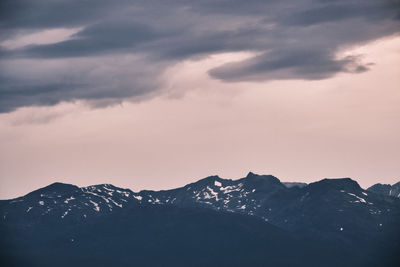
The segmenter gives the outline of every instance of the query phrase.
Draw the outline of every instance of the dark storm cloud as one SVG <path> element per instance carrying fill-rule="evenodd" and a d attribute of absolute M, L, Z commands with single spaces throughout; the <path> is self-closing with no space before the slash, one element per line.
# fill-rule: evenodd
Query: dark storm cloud
<path fill-rule="evenodd" d="M 68 82 L 52 82 L 40 84 L 42 82 L 28 82 L 10 81 L 0 85 L 0 113 L 12 111 L 21 106 L 48 106 L 55 105 L 63 101 L 69 101 L 84 100 L 89 101 L 92 106 L 107 106 L 107 104 L 120 103 L 122 99 L 134 96 L 140 96 L 145 94 L 152 89 L 148 86 L 142 86 L 136 85 L 135 90 L 122 85 L 115 87 L 109 82 L 105 84 L 93 82 L 89 84 L 83 84 Z M 142 78 L 137 75 L 136 79 Z M 152 81 L 148 81 L 150 86 Z"/>
<path fill-rule="evenodd" d="M 3 0 L 0 5 L 0 38 L 4 41 L 32 32 L 61 28 L 79 28 L 80 30 L 65 41 L 14 48 L 0 47 L 0 56 L 3 60 L 0 71 L 7 82 L 0 85 L 1 112 L 9 111 L 22 106 L 51 104 L 78 99 L 98 100 L 105 104 L 108 99 L 121 99 L 144 96 L 156 93 L 159 88 L 158 78 L 165 68 L 182 60 L 222 52 L 247 51 L 256 53 L 255 57 L 239 62 L 225 64 L 210 71 L 212 77 L 226 81 L 290 79 L 323 79 L 331 77 L 340 72 L 358 73 L 368 70 L 368 64 L 356 57 L 337 58 L 337 52 L 344 48 L 349 47 L 399 32 L 400 4 L 398 0 L 286 0 L 279 1 L 265 0 L 201 0 L 197 1 L 177 0 L 142 0 L 134 1 L 120 0 L 116 1 L 98 0 L 43 0 L 39 1 L 21 0 Z M 59 63 L 60 67 L 54 72 L 47 61 Z M 34 70 L 25 66 L 24 59 L 29 60 Z M 65 80 L 65 73 L 73 73 Z M 88 59 L 91 64 L 84 64 Z"/>
<path fill-rule="evenodd" d="M 362 1 L 320 1 L 323 3 L 315 6 L 317 7 L 307 7 L 306 9 L 295 12 L 290 16 L 284 17 L 282 21 L 295 26 L 306 26 L 324 23 L 347 20 L 358 18 L 362 18 L 365 20 L 370 21 L 386 19 L 398 19 L 399 11 L 399 1 L 371 1 L 366 0 Z"/>
<path fill-rule="evenodd" d="M 166 66 L 162 64 L 150 65 L 141 58 L 123 55 L 117 58 L 113 56 L 103 57 L 99 61 L 97 57 L 81 58 L 76 57 L 62 60 L 48 60 L 37 59 L 8 61 L 8 64 L 1 64 L 0 74 L 0 113 L 13 111 L 19 107 L 28 106 L 52 106 L 64 101 L 71 101 L 84 100 L 92 106 L 100 107 L 122 102 L 122 99 L 133 98 L 140 100 L 152 94 L 155 88 L 159 87 L 157 76 Z"/>
<path fill-rule="evenodd" d="M 132 23 L 131 21 L 105 21 L 100 23 L 89 26 L 85 28 L 81 31 L 73 35 L 71 40 L 67 40 L 59 43 L 44 45 L 33 45 L 26 47 L 21 51 L 25 56 L 42 58 L 65 57 L 91 56 L 111 52 L 123 51 L 125 49 L 129 51 L 133 49 L 139 44 L 166 35 L 161 32 L 157 33 L 149 26 Z"/>
<path fill-rule="evenodd" d="M 105 17 L 121 4 L 126 1 L 117 0 L 115 1 L 102 0 L 90 1 L 85 0 L 81 1 L 73 0 L 41 0 L 37 1 L 27 0 L 2 0 L 0 3 L 0 23 L 2 30 L 35 29 L 61 27 L 67 27 L 79 25 L 90 22 L 94 20 L 101 19 Z"/>
<path fill-rule="evenodd" d="M 71 84 L 48 84 L 40 85 L 36 84 L 18 85 L 12 84 L 14 85 L 1 85 L 0 89 L 0 93 L 2 97 L 0 99 L 0 112 L 6 112 L 13 111 L 17 107 L 23 106 L 42 105 L 49 105 L 47 106 L 58 104 L 62 100 L 69 101 L 74 99 L 67 95 L 71 94 L 65 93 L 75 89 L 81 87 L 81 85 Z M 63 95 L 60 98 L 60 92 Z"/>

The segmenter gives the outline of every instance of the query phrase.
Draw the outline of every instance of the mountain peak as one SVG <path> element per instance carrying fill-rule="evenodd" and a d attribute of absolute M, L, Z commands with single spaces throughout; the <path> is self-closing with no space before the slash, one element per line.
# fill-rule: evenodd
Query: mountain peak
<path fill-rule="evenodd" d="M 279 180 L 278 178 L 272 175 L 264 175 L 256 174 L 250 171 L 245 178 L 258 178 L 271 179 L 275 179 Z"/>
<path fill-rule="evenodd" d="M 247 176 L 239 180 L 248 185 L 251 187 L 259 188 L 260 189 L 269 191 L 278 188 L 286 189 L 286 187 L 282 184 L 278 178 L 272 175 L 259 175 L 252 172 L 249 172 Z"/>
<path fill-rule="evenodd" d="M 34 191 L 26 195 L 29 196 L 39 194 L 63 194 L 73 192 L 79 190 L 80 188 L 74 185 L 70 184 L 63 183 L 59 182 L 54 182 L 54 183 Z"/>
<path fill-rule="evenodd" d="M 247 175 L 246 178 L 253 177 L 254 176 L 258 176 L 258 175 L 250 171 Z"/>
<path fill-rule="evenodd" d="M 281 183 L 280 182 L 280 180 L 276 177 L 272 175 L 262 175 L 256 174 L 252 172 L 249 172 L 245 178 L 242 179 L 250 179 L 263 180 L 267 180 L 277 182 Z"/>
<path fill-rule="evenodd" d="M 325 178 L 325 179 L 309 184 L 310 188 L 326 189 L 343 190 L 351 191 L 362 190 L 358 183 L 350 178 Z"/>
<path fill-rule="evenodd" d="M 397 183 L 392 185 L 388 184 L 383 184 L 379 183 L 375 184 L 367 189 L 368 191 L 383 195 L 389 196 L 400 197 L 400 182 Z"/>
<path fill-rule="evenodd" d="M 217 175 L 212 175 L 199 180 L 193 183 L 188 184 L 184 187 L 198 186 L 202 186 L 214 184 L 215 181 L 221 182 L 225 180 L 226 179 L 221 178 Z"/>

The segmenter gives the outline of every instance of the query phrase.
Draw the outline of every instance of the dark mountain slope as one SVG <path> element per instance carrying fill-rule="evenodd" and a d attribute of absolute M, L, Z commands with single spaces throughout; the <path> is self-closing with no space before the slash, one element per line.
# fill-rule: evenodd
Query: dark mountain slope
<path fill-rule="evenodd" d="M 209 209 L 187 209 L 170 206 L 159 206 L 149 205 L 141 206 L 133 205 L 109 215 L 89 219 L 84 223 L 61 221 L 55 222 L 48 217 L 37 224 L 18 224 L 8 225 L 6 232 L 1 228 L 3 237 L 1 245 L 3 266 L 197 266 L 337 266 L 344 263 L 340 256 L 346 255 L 346 262 L 354 264 L 350 251 L 346 250 L 338 244 L 297 237 L 254 217 L 217 212 Z"/>
<path fill-rule="evenodd" d="M 400 199 L 364 190 L 354 181 L 348 178 L 336 179 L 326 179 L 301 187 L 287 187 L 274 176 L 250 174 L 239 180 L 223 179 L 217 176 L 211 176 L 177 189 L 160 191 L 145 190 L 137 193 L 108 184 L 104 184 L 80 188 L 72 185 L 56 183 L 16 199 L 0 201 L 0 228 L 2 265 L 30 266 L 34 263 L 38 266 L 49 266 L 53 263 L 80 266 L 128 265 L 149 266 L 245 266 L 265 266 L 268 262 L 273 266 L 400 266 Z"/>

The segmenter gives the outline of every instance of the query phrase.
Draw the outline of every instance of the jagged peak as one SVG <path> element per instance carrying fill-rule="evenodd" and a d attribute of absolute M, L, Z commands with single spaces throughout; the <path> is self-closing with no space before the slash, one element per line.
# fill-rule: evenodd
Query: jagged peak
<path fill-rule="evenodd" d="M 254 180 L 266 180 L 270 181 L 277 182 L 281 183 L 279 179 L 276 177 L 272 175 L 262 175 L 256 174 L 252 172 L 249 172 L 245 178 L 241 178 L 243 179 L 250 180 L 256 179 Z"/>
<path fill-rule="evenodd" d="M 400 182 L 397 183 L 392 185 L 388 184 L 384 184 L 378 183 L 373 185 L 367 189 L 368 191 L 383 195 L 398 197 L 400 197 Z"/>
<path fill-rule="evenodd" d="M 246 178 L 253 177 L 254 176 L 258 176 L 258 175 L 250 171 L 247 175 Z"/>
<path fill-rule="evenodd" d="M 393 186 L 389 184 L 387 184 L 377 183 L 373 185 L 368 188 L 369 191 L 369 189 L 378 188 L 389 188 Z"/>
<path fill-rule="evenodd" d="M 257 188 L 260 190 L 264 190 L 268 191 L 272 190 L 276 190 L 277 188 L 282 189 L 287 189 L 280 181 L 278 178 L 272 175 L 261 175 L 253 173 L 254 172 L 249 172 L 246 177 L 243 178 L 238 180 L 239 181 L 243 183 L 247 186 L 251 188 Z"/>
<path fill-rule="evenodd" d="M 278 178 L 274 176 L 269 174 L 267 175 L 262 175 L 254 173 L 250 171 L 246 176 L 245 178 L 259 177 L 266 178 L 274 178 L 279 180 Z"/>
<path fill-rule="evenodd" d="M 388 189 L 393 188 L 400 187 L 400 182 L 396 182 L 398 183 L 395 183 L 391 185 L 392 184 L 387 184 L 377 183 L 369 187 L 368 190 L 372 189 L 383 188 L 390 188 Z"/>

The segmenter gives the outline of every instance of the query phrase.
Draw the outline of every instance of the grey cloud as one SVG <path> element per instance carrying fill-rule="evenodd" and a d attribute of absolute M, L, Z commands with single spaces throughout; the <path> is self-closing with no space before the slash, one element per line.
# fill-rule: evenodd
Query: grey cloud
<path fill-rule="evenodd" d="M 105 85 L 94 82 L 90 84 L 59 83 L 35 84 L 26 84 L 10 86 L 5 85 L 1 85 L 0 90 L 1 97 L 0 100 L 0 113 L 8 112 L 12 111 L 21 106 L 50 106 L 55 105 L 63 101 L 87 100 L 91 106 L 106 106 L 121 102 L 123 99 L 127 99 L 134 96 L 143 96 L 154 90 L 153 88 L 136 86 L 132 84 L 133 89 L 129 87 L 124 87 L 120 86 L 119 88 L 111 87 L 107 87 L 107 85 L 113 85 L 109 83 Z M 144 77 L 135 77 L 138 79 Z"/>
<path fill-rule="evenodd" d="M 64 101 L 71 101 L 84 100 L 92 106 L 104 106 L 119 103 L 123 100 L 133 98 L 140 100 L 154 94 L 160 87 L 157 76 L 166 66 L 162 64 L 148 64 L 144 59 L 122 55 L 118 56 L 109 56 L 86 58 L 70 58 L 60 64 L 56 64 L 52 61 L 37 65 L 37 60 L 21 61 L 3 65 L 0 73 L 5 73 L 0 78 L 0 112 L 9 112 L 23 106 L 52 106 Z"/>
<path fill-rule="evenodd" d="M 282 21 L 285 23 L 296 26 L 306 26 L 324 23 L 346 20 L 348 19 L 361 18 L 372 21 L 386 19 L 394 19 L 398 18 L 399 10 L 398 1 L 365 1 L 362 5 L 360 2 L 350 1 L 324 1 L 323 4 L 297 12 L 295 12 L 289 16 L 284 17 Z"/>
<path fill-rule="evenodd" d="M 104 19 L 109 14 L 120 7 L 125 1 L 117 0 L 113 1 L 103 0 L 90 1 L 68 0 L 42 0 L 38 1 L 24 0 L 2 0 L 0 3 L 0 29 L 6 30 L 27 29 L 55 28 L 58 27 L 70 27 L 80 25 L 97 20 Z"/>
<path fill-rule="evenodd" d="M 63 100 L 67 101 L 73 99 L 71 97 L 67 97 L 68 93 L 66 93 L 81 87 L 81 85 L 75 84 L 29 84 L 12 85 L 3 83 L 0 88 L 0 93 L 2 97 L 0 99 L 0 112 L 9 112 L 14 110 L 18 107 L 23 106 L 31 106 L 46 105 L 48 106 L 57 104 Z M 60 99 L 60 92 L 64 96 Z"/>
<path fill-rule="evenodd" d="M 124 49 L 133 50 L 138 44 L 155 39 L 164 35 L 162 32 L 156 32 L 149 26 L 140 24 L 127 20 L 119 20 L 117 21 L 107 21 L 95 24 L 87 27 L 72 36 L 72 39 L 54 44 L 42 45 L 31 45 L 21 50 L 22 55 L 29 57 L 47 58 L 70 57 L 89 56 L 124 50 Z"/>
<path fill-rule="evenodd" d="M 0 86 L 0 112 L 7 112 L 22 106 L 37 105 L 51 105 L 59 102 L 81 99 L 101 105 L 126 99 L 142 98 L 156 94 L 160 87 L 158 79 L 166 68 L 182 60 L 221 52 L 244 51 L 256 52 L 257 56 L 246 60 L 217 67 L 209 72 L 212 77 L 230 82 L 246 80 L 255 81 L 282 79 L 326 79 L 340 72 L 358 73 L 368 70 L 369 66 L 355 56 L 339 59 L 335 56 L 341 49 L 400 32 L 400 5 L 398 0 L 284 0 L 280 1 L 264 0 L 201 0 L 197 1 L 177 0 L 116 1 L 100 0 L 43 0 L 39 1 L 21 0 L 3 0 L 0 5 L 0 39 L 7 40 L 18 34 L 49 29 L 77 27 L 83 29 L 67 40 L 50 44 L 32 45 L 12 50 L 0 46 L 0 70 L 7 81 Z M 32 67 L 44 70 L 36 72 L 28 69 L 21 62 L 26 59 L 31 60 Z M 42 66 L 55 63 L 63 66 L 57 69 Z"/>
<path fill-rule="evenodd" d="M 358 73 L 368 70 L 368 66 L 360 64 L 357 57 L 349 57 L 339 60 L 334 59 L 327 51 L 305 50 L 287 52 L 286 50 L 270 52 L 238 63 L 229 63 L 211 70 L 209 74 L 218 79 L 235 81 L 252 80 L 290 79 L 305 79 L 316 80 L 329 78 L 339 71 Z"/>

